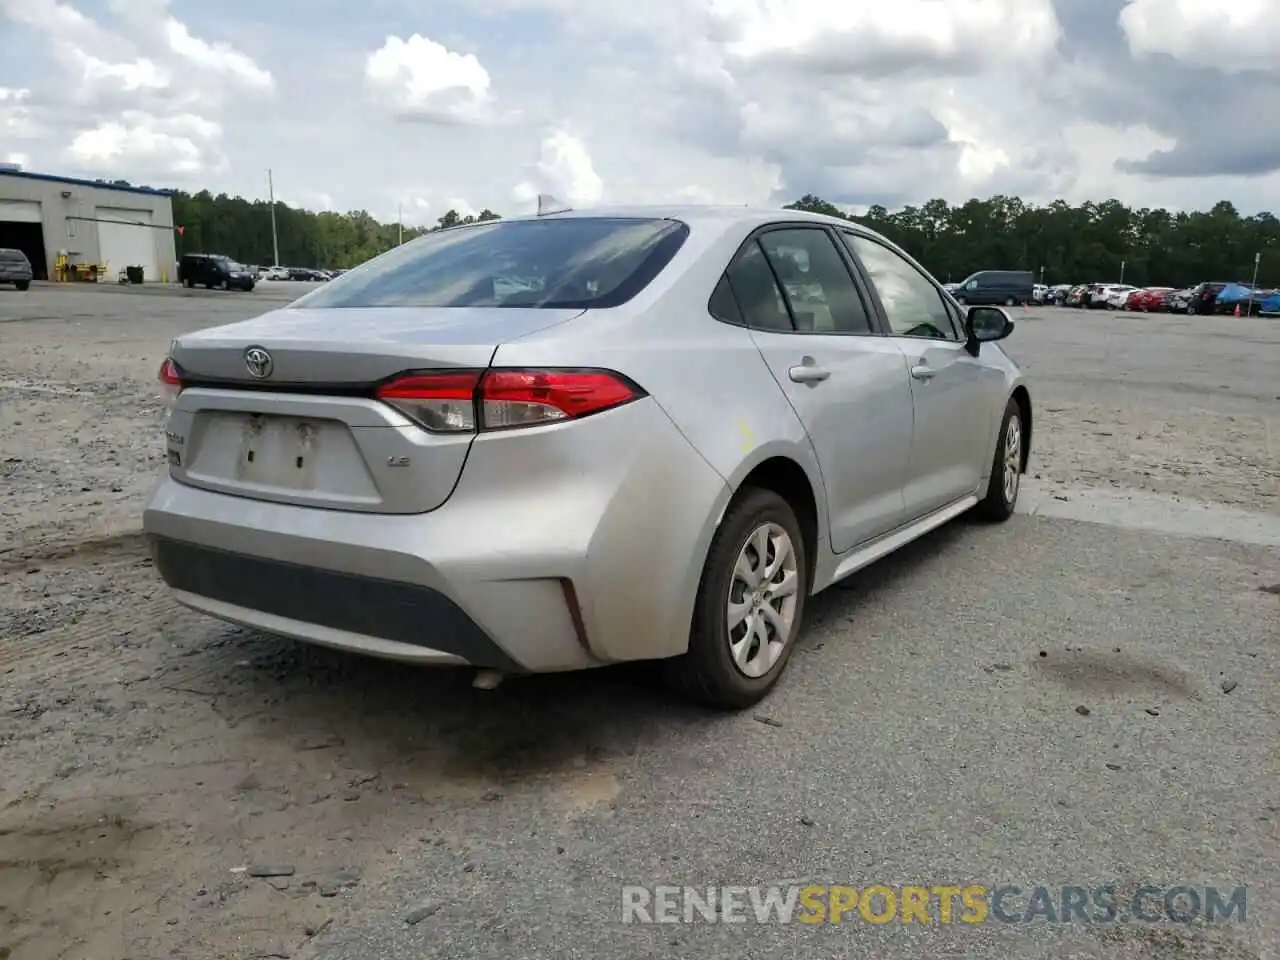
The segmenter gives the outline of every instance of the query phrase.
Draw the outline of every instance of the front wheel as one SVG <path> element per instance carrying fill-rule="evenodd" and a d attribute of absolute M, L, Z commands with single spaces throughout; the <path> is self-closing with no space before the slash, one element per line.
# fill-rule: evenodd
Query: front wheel
<path fill-rule="evenodd" d="M 778 682 L 798 636 L 809 585 L 808 567 L 805 546 L 794 511 L 784 499 L 770 490 L 748 488 L 730 508 L 713 539 L 703 571 L 695 606 L 687 654 L 665 662 L 668 682 L 684 696 L 707 705 L 730 710 L 745 709 L 761 701 Z"/>
<path fill-rule="evenodd" d="M 983 519 L 995 522 L 1002 522 L 1009 519 L 1014 513 L 1020 488 L 1022 469 L 1023 434 L 1021 424 L 1021 411 L 1016 401 L 1010 399 L 1005 410 L 997 440 L 987 492 L 983 500 L 977 505 L 977 513 Z"/>

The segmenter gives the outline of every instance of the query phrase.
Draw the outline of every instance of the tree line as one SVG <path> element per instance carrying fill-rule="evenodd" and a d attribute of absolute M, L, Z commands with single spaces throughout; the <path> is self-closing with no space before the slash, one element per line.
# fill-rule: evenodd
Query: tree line
<path fill-rule="evenodd" d="M 364 209 L 345 213 L 308 211 L 275 202 L 275 219 L 281 265 L 326 269 L 350 268 L 421 234 L 471 222 L 499 219 L 495 212 L 484 208 L 478 215 L 462 215 L 450 209 L 428 229 L 381 222 Z M 174 224 L 182 229 L 176 238 L 178 256 L 190 252 L 223 254 L 243 263 L 265 266 L 274 263 L 270 202 L 201 191 L 193 194 L 178 191 L 172 195 Z"/>
<path fill-rule="evenodd" d="M 864 224 L 897 243 L 944 281 L 958 281 L 980 269 L 1027 269 L 1047 283 L 1126 282 L 1136 285 L 1188 286 L 1204 280 L 1249 281 L 1253 275 L 1255 256 L 1260 255 L 1259 282 L 1280 283 L 1280 219 L 1268 212 L 1245 217 L 1229 202 L 1220 202 L 1208 211 L 1190 212 L 1130 208 L 1116 199 L 1072 205 L 1060 200 L 1040 207 L 1006 195 L 952 205 L 939 199 L 893 211 L 874 205 L 863 215 L 851 217 L 834 205 L 810 193 L 787 207 L 822 213 Z M 349 268 L 394 247 L 402 238 L 399 224 L 380 222 L 364 209 L 345 213 L 307 211 L 276 202 L 276 219 L 282 265 L 327 268 Z M 182 226 L 177 252 L 220 252 L 246 263 L 268 265 L 273 262 L 270 204 L 203 191 L 173 194 L 174 224 Z M 464 216 L 450 209 L 429 228 L 403 228 L 403 240 L 463 223 L 499 218 L 487 208 L 477 216 Z"/>

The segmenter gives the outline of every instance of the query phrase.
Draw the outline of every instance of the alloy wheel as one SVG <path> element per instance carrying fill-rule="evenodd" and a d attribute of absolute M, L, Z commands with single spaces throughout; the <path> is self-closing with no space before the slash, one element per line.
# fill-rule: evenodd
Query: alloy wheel
<path fill-rule="evenodd" d="M 732 574 L 727 601 L 727 641 L 732 659 L 739 672 L 750 678 L 758 678 L 767 674 L 778 661 L 792 635 L 797 606 L 799 579 L 796 552 L 790 536 L 784 528 L 774 522 L 760 524 L 747 538 L 740 551 Z"/>

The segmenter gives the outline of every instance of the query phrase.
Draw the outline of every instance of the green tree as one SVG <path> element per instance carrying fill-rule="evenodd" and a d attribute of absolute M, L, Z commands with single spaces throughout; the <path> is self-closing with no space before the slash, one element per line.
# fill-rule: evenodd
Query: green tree
<path fill-rule="evenodd" d="M 1135 284 L 1189 285 L 1204 280 L 1250 280 L 1256 255 L 1261 254 L 1260 283 L 1280 283 L 1280 220 L 1269 211 L 1246 217 L 1226 200 L 1206 211 L 1188 212 L 1131 208 L 1114 199 L 1073 205 L 1060 200 L 1040 207 L 1006 195 L 951 204 L 939 198 L 893 211 L 876 204 L 856 218 L 815 194 L 806 194 L 787 208 L 856 220 L 899 244 L 943 280 L 959 280 L 979 269 L 1028 269 L 1048 283 L 1103 282 L 1123 280 Z M 328 268 L 351 267 L 396 246 L 402 233 L 396 223 L 381 223 L 367 211 L 311 212 L 276 203 L 276 215 L 282 264 Z M 271 212 L 268 203 L 204 191 L 173 194 L 175 222 L 185 228 L 177 239 L 179 252 L 216 252 L 256 265 L 272 263 Z M 429 228 L 404 229 L 404 241 L 428 232 L 498 219 L 500 215 L 487 208 L 474 215 L 448 210 Z"/>

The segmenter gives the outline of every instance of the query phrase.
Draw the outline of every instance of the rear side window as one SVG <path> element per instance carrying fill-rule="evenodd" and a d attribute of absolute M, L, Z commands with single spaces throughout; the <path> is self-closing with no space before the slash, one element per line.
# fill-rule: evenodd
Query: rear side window
<path fill-rule="evenodd" d="M 752 241 L 731 263 L 725 273 L 739 309 L 742 322 L 755 329 L 789 333 L 794 329 L 783 297 L 771 268 L 757 241 Z"/>
<path fill-rule="evenodd" d="M 494 221 L 428 234 L 383 255 L 296 301 L 294 306 L 312 308 L 435 307 L 610 308 L 636 297 L 667 266 L 690 233 L 686 223 L 666 219 L 638 218 L 570 217 L 557 219 Z"/>

